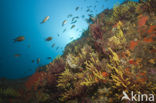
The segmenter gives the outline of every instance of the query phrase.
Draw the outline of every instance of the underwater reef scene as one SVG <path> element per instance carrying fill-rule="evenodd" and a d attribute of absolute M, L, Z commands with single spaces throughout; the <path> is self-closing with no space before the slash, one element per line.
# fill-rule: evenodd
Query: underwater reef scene
<path fill-rule="evenodd" d="M 115 5 L 113 9 L 106 9 L 95 18 L 90 18 L 91 23 L 88 28 L 88 29 L 83 32 L 82 37 L 78 39 L 73 41 L 67 45 L 64 52 L 62 56 L 59 56 L 52 62 L 44 66 L 38 68 L 32 76 L 25 78 L 21 80 L 6 82 L 5 80 L 1 80 L 3 84 L 0 84 L 0 103 L 154 103 L 156 97 L 144 98 L 145 102 L 141 99 L 133 101 L 129 99 L 125 99 L 121 101 L 121 99 L 123 96 L 123 91 L 128 94 L 129 98 L 130 96 L 131 90 L 137 94 L 152 94 L 156 96 L 156 28 L 156 0 L 140 0 L 139 2 L 127 1 L 119 5 Z M 53 39 L 51 38 L 47 38 L 47 41 Z"/>

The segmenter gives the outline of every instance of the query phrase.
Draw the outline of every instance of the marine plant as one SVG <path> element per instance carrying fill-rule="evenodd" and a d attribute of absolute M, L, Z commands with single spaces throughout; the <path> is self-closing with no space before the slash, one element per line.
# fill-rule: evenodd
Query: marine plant
<path fill-rule="evenodd" d="M 89 56 L 88 52 L 92 52 L 93 50 L 89 45 L 85 45 L 80 49 L 80 53 L 78 53 L 75 57 L 74 55 L 69 53 L 66 57 L 66 61 L 69 66 L 74 69 L 75 68 L 82 68 L 83 63 L 84 65 L 85 59 L 86 61 L 89 57 Z"/>
<path fill-rule="evenodd" d="M 122 97 L 122 91 L 133 91 L 145 93 L 155 93 L 155 82 L 151 78 L 153 77 L 148 76 L 149 72 L 146 72 L 150 69 L 144 69 L 150 67 L 154 68 L 155 61 L 152 57 L 155 57 L 153 53 L 149 54 L 151 51 L 155 50 L 153 37 L 155 36 L 155 27 L 153 24 L 152 26 L 148 25 L 149 20 L 149 16 L 142 14 L 138 17 L 138 12 L 136 11 L 138 3 L 130 2 L 121 5 L 115 8 L 114 7 L 113 15 L 115 20 L 110 26 L 115 25 L 110 29 L 106 29 L 109 31 L 105 32 L 102 29 L 104 24 L 99 23 L 98 17 L 96 23 L 91 25 L 90 30 L 91 38 L 92 38 L 89 42 L 93 49 L 85 55 L 81 52 L 75 54 L 70 52 L 67 56 L 67 67 L 63 73 L 59 76 L 58 83 L 58 88 L 62 88 L 63 93 L 61 94 L 60 101 L 69 101 L 73 100 L 75 102 L 88 100 L 86 98 L 90 98 L 92 102 L 101 101 L 111 103 L 114 101 L 120 102 L 120 98 Z M 123 14 L 128 12 L 127 18 L 122 17 Z M 150 58 L 145 59 L 145 52 Z M 105 18 L 99 16 L 100 22 Z M 131 21 L 125 21 L 130 19 L 131 17 L 135 18 Z M 111 33 L 111 35 L 107 36 L 108 33 Z M 91 92 L 90 96 L 87 91 Z M 136 13 L 132 15 L 132 11 Z M 147 65 L 147 61 L 151 63 Z M 109 22 L 110 19 L 104 22 Z M 118 18 L 118 16 L 121 12 L 121 14 Z M 145 26 L 147 28 L 141 28 Z M 100 51 L 98 50 L 100 46 Z M 79 98 L 79 100 L 76 99 Z"/>
<path fill-rule="evenodd" d="M 63 71 L 64 71 L 64 69 L 65 63 L 63 58 L 59 57 L 57 58 L 51 63 L 46 66 L 47 68 L 46 72 L 47 71 L 49 72 L 47 73 L 55 74 L 59 73 Z"/>
<path fill-rule="evenodd" d="M 38 103 L 92 103 L 100 102 L 109 103 L 120 103 L 123 95 L 122 92 L 124 91 L 127 93 L 131 91 L 139 92 L 144 93 L 149 93 L 156 94 L 156 72 L 155 68 L 156 62 L 155 55 L 156 49 L 155 37 L 156 35 L 155 8 L 151 8 L 155 1 L 151 0 L 147 0 L 139 3 L 129 1 L 117 6 L 110 10 L 108 9 L 97 16 L 92 24 L 90 24 L 89 29 L 84 32 L 82 37 L 68 44 L 63 55 L 58 57 L 52 62 L 45 66 L 39 69 L 27 80 L 26 85 L 27 90 L 23 92 L 25 101 L 28 102 L 34 101 Z M 144 7 L 146 8 L 139 12 L 138 9 Z"/>
<path fill-rule="evenodd" d="M 18 91 L 12 88 L 5 88 L 7 89 L 0 88 L 0 93 L 1 97 L 5 96 L 9 96 L 18 97 L 19 95 L 19 93 L 17 92 Z"/>
<path fill-rule="evenodd" d="M 97 20 L 94 24 L 91 24 L 90 29 L 91 34 L 92 36 L 95 40 L 100 39 L 102 39 L 103 35 L 102 29 L 98 19 Z"/>
<path fill-rule="evenodd" d="M 17 89 L 11 88 L 7 87 L 9 88 L 0 88 L 0 103 L 13 103 L 11 102 L 15 101 L 17 102 L 15 103 L 19 103 L 16 101 L 20 101 L 19 100 L 21 95 L 20 94 Z"/>
<path fill-rule="evenodd" d="M 145 12 L 151 15 L 152 13 L 152 16 L 155 11 L 156 13 L 156 8 L 155 7 L 156 1 L 154 0 L 140 0 L 141 3 L 139 7 L 138 8 L 138 12 Z"/>
<path fill-rule="evenodd" d="M 112 31 L 114 35 L 115 36 L 110 37 L 108 40 L 109 42 L 108 43 L 111 48 L 113 48 L 118 47 L 118 49 L 124 47 L 124 45 L 126 42 L 126 40 L 124 36 L 123 32 L 121 28 L 122 28 L 123 24 L 120 20 L 116 25 L 117 26 L 113 27 Z"/>
<path fill-rule="evenodd" d="M 74 97 L 78 97 L 85 94 L 84 91 L 86 87 L 84 85 L 80 85 L 83 80 L 83 77 L 85 77 L 87 73 L 84 66 L 85 66 L 85 60 L 88 60 L 90 58 L 90 54 L 89 56 L 88 52 L 92 52 L 93 50 L 90 46 L 86 45 L 81 49 L 81 51 L 76 57 L 72 54 L 68 54 L 66 58 L 66 67 L 65 71 L 61 73 L 58 80 L 58 84 L 57 87 L 62 88 L 64 92 L 64 93 L 61 94 L 61 96 L 60 100 L 63 101 L 69 100 L 69 99 Z"/>
<path fill-rule="evenodd" d="M 25 85 L 27 89 L 27 90 L 31 90 L 32 89 L 37 90 L 39 86 L 43 85 L 44 83 L 46 72 L 36 72 L 30 77 L 29 78 L 25 84 Z"/>
<path fill-rule="evenodd" d="M 116 4 L 113 9 L 113 14 L 111 18 L 111 21 L 124 20 L 133 20 L 130 18 L 135 18 L 133 17 L 137 15 L 131 15 L 131 13 L 135 13 L 136 7 L 137 7 L 137 3 L 135 2 L 128 1 L 128 2 L 121 5 L 118 5 Z"/>

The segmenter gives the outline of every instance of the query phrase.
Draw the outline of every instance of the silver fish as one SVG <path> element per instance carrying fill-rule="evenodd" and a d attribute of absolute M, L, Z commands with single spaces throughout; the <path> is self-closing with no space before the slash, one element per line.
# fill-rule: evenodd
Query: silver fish
<path fill-rule="evenodd" d="M 40 58 L 37 58 L 37 64 L 41 63 L 40 62 Z"/>
<path fill-rule="evenodd" d="M 49 21 L 50 16 L 49 16 L 45 17 L 45 19 L 39 24 L 42 24 L 46 22 L 48 19 Z"/>
<path fill-rule="evenodd" d="M 63 34 L 66 30 L 65 28 L 63 31 Z"/>
<path fill-rule="evenodd" d="M 62 26 L 64 26 L 67 22 L 67 20 L 65 20 L 62 22 Z"/>
<path fill-rule="evenodd" d="M 78 7 L 76 7 L 75 10 L 76 11 L 80 8 Z"/>
<path fill-rule="evenodd" d="M 36 62 L 34 61 L 36 60 L 32 60 L 32 63 Z"/>
<path fill-rule="evenodd" d="M 52 44 L 52 48 L 56 45 L 54 44 L 56 43 Z"/>
<path fill-rule="evenodd" d="M 49 57 L 46 59 L 50 60 L 53 58 Z"/>
<path fill-rule="evenodd" d="M 68 18 L 72 17 L 72 14 L 70 14 L 66 17 Z"/>
<path fill-rule="evenodd" d="M 72 29 L 76 26 L 74 25 L 72 25 L 71 28 Z"/>

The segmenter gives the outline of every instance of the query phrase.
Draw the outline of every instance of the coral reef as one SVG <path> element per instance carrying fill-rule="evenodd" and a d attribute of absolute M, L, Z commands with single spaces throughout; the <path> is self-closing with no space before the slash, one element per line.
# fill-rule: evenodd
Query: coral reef
<path fill-rule="evenodd" d="M 16 89 L 10 88 L 0 88 L 0 103 L 2 103 L 7 102 L 5 103 L 12 101 L 13 100 L 17 101 L 20 96 L 20 94 Z M 8 99 L 9 97 L 9 101 Z"/>
<path fill-rule="evenodd" d="M 121 103 L 122 93 L 124 91 L 128 93 L 133 90 L 135 93 L 150 94 L 148 93 L 156 94 L 156 41 L 156 10 L 154 4 L 156 0 L 142 0 L 138 3 L 129 1 L 120 5 L 116 5 L 112 10 L 107 9 L 97 16 L 95 20 L 83 34 L 82 37 L 68 44 L 63 55 L 55 59 L 54 61 L 47 65 L 38 69 L 31 77 L 29 77 L 25 84 L 26 89 L 20 91 L 22 100 L 25 100 L 25 103 Z M 7 93 L 0 89 L 0 95 L 3 94 L 8 95 L 8 91 Z M 128 103 L 128 101 L 123 101 L 123 103 Z M 1 97 L 0 101 L 2 101 Z M 141 10 L 139 9 L 144 8 Z"/>

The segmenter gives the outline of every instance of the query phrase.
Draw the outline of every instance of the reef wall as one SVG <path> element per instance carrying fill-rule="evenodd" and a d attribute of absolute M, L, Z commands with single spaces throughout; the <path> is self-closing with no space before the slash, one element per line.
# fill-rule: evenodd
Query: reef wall
<path fill-rule="evenodd" d="M 121 99 L 123 95 L 123 90 L 127 93 L 133 91 L 137 93 L 140 92 L 143 94 L 151 94 L 151 93 L 155 95 L 156 91 L 156 24 L 156 8 L 154 4 L 156 4 L 156 0 L 149 0 L 145 1 L 141 0 L 139 3 L 135 2 L 127 1 L 121 5 L 117 5 L 111 10 L 107 9 L 100 14 L 95 18 L 92 19 L 93 24 L 90 24 L 89 28 L 83 34 L 81 38 L 72 42 L 66 46 L 63 56 L 58 57 L 51 63 L 45 66 L 38 69 L 25 83 L 25 89 L 17 90 L 12 95 L 10 92 L 6 93 L 7 88 L 2 88 L 0 92 L 1 97 L 0 101 L 11 101 L 8 103 L 21 103 L 21 99 L 23 103 L 100 103 L 121 103 Z M 129 103 L 126 99 L 123 103 Z"/>

